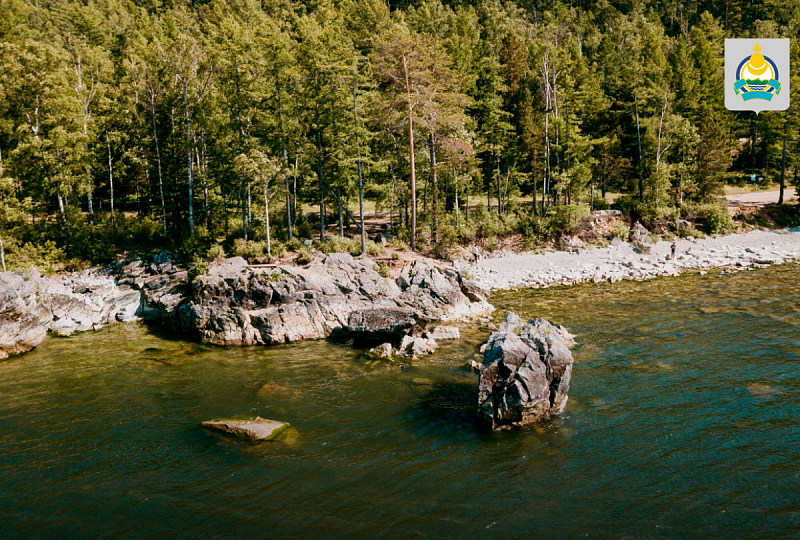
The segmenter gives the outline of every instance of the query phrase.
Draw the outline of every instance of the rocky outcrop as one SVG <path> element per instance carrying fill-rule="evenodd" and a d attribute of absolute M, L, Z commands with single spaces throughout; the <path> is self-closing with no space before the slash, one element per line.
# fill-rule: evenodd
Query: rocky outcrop
<path fill-rule="evenodd" d="M 492 333 L 485 347 L 480 372 L 477 419 L 480 425 L 493 429 L 505 426 L 519 426 L 539 421 L 552 415 L 562 413 L 566 406 L 573 363 L 573 359 L 568 347 L 574 340 L 564 328 L 555 326 L 543 319 L 533 319 L 523 324 L 516 314 L 509 313 L 497 332 Z"/>
<path fill-rule="evenodd" d="M 364 337 L 381 341 L 398 341 L 417 325 L 424 324 L 429 320 L 452 320 L 489 312 L 494 308 L 484 299 L 472 300 L 462 291 L 462 287 L 475 287 L 457 272 L 439 269 L 422 261 L 414 262 L 395 280 L 382 277 L 370 259 L 354 259 L 348 255 L 338 254 L 303 268 L 283 266 L 266 270 L 250 268 L 243 259 L 231 259 L 211 267 L 207 274 L 196 279 L 191 294 L 180 300 L 172 294 L 164 294 L 158 301 L 162 322 L 174 330 L 194 338 L 213 343 L 229 345 L 271 344 L 329 337 Z"/>
<path fill-rule="evenodd" d="M 348 254 L 332 254 L 304 268 L 288 266 L 253 269 L 243 258 L 234 258 L 214 263 L 190 285 L 187 272 L 178 270 L 172 254 L 159 254 L 148 259 L 136 259 L 105 268 L 44 278 L 34 270 L 24 275 L 12 272 L 0 273 L 0 358 L 29 351 L 43 340 L 48 330 L 61 336 L 97 328 L 107 324 L 142 319 L 160 324 L 176 335 L 218 344 L 237 345 L 281 343 L 332 336 L 365 338 L 397 344 L 410 333 L 421 336 L 428 320 L 452 320 L 493 311 L 484 291 L 453 270 L 441 270 L 420 260 L 409 266 L 397 280 L 382 277 L 370 259 L 355 259 Z"/>
<path fill-rule="evenodd" d="M 8 272 L 0 273 L 0 357 L 26 352 L 34 348 L 42 341 L 49 330 L 58 335 L 67 336 L 75 332 L 99 328 L 107 324 L 118 322 L 128 322 L 139 319 L 141 312 L 142 296 L 140 291 L 127 284 L 118 283 L 113 271 L 94 269 L 51 277 L 43 277 L 34 268 L 23 274 Z"/>

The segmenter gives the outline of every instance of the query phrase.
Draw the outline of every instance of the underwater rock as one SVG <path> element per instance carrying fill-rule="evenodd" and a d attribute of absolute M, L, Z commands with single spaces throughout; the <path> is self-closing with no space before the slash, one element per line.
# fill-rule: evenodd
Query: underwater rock
<path fill-rule="evenodd" d="M 253 418 L 243 419 L 216 419 L 202 423 L 203 427 L 223 432 L 237 437 L 265 441 L 285 441 L 290 435 L 290 431 L 294 429 L 287 423 L 266 419 L 257 416 Z"/>
<path fill-rule="evenodd" d="M 374 354 L 380 357 L 385 358 L 391 358 L 394 353 L 394 349 L 390 343 L 384 343 L 370 350 Z"/>
<path fill-rule="evenodd" d="M 534 319 L 520 325 L 518 316 L 509 312 L 501 329 L 491 335 L 485 347 L 478 392 L 478 421 L 480 425 L 493 429 L 508 425 L 518 426 L 536 422 L 564 411 L 567 401 L 573 363 L 573 359 L 564 335 L 571 337 L 565 329 L 554 325 L 543 319 Z M 514 332 L 519 328 L 519 336 Z"/>
<path fill-rule="evenodd" d="M 460 339 L 460 331 L 458 327 L 446 326 L 437 326 L 426 333 L 426 336 L 436 341 L 449 340 L 455 340 Z"/>
<path fill-rule="evenodd" d="M 415 358 L 421 356 L 431 354 L 439 347 L 435 340 L 428 338 L 409 336 L 404 336 L 399 347 L 399 352 Z"/>

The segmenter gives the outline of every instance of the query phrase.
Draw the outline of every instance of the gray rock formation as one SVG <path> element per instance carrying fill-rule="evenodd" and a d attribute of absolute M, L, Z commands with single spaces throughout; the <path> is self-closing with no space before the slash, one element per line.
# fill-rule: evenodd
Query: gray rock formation
<path fill-rule="evenodd" d="M 564 328 L 555 326 L 543 319 L 533 319 L 525 324 L 518 324 L 519 317 L 510 312 L 498 331 L 491 334 L 485 348 L 480 375 L 477 418 L 480 425 L 493 429 L 506 425 L 519 426 L 539 421 L 553 414 L 558 414 L 564 411 L 568 397 L 573 361 L 566 337 L 572 338 Z"/>
<path fill-rule="evenodd" d="M 494 309 L 487 301 L 487 293 L 455 271 L 438 269 L 422 261 L 415 262 L 396 280 L 381 277 L 371 259 L 354 259 L 348 254 L 332 254 L 303 268 L 287 266 L 268 269 L 252 269 L 242 257 L 213 262 L 207 273 L 196 278 L 190 286 L 187 271 L 178 271 L 171 254 L 160 254 L 145 260 L 140 259 L 77 273 L 43 277 L 34 270 L 23 275 L 12 272 L 0 273 L 0 358 L 29 351 L 43 340 L 48 330 L 61 335 L 98 328 L 106 324 L 143 319 L 160 324 L 177 335 L 213 343 L 229 345 L 265 344 L 324 338 L 334 334 L 352 337 L 364 337 L 397 343 L 407 334 L 421 335 L 428 320 L 453 320 L 489 312 Z"/>
<path fill-rule="evenodd" d="M 396 281 L 381 277 L 371 260 L 338 255 L 326 257 L 323 262 L 303 268 L 283 267 L 268 270 L 248 268 L 244 260 L 230 259 L 219 265 L 212 265 L 207 274 L 195 280 L 192 293 L 179 301 L 168 294 L 158 300 L 163 323 L 176 331 L 204 341 L 220 344 L 265 344 L 324 338 L 330 335 L 364 337 L 384 341 L 398 341 L 416 325 L 431 320 L 453 320 L 493 311 L 482 292 L 454 271 L 444 271 L 418 260 L 407 268 Z M 476 300 L 471 300 L 462 289 L 471 290 Z"/>

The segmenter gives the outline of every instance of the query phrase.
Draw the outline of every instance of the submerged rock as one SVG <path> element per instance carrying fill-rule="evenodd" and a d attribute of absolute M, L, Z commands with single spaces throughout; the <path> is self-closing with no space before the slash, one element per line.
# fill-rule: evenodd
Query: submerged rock
<path fill-rule="evenodd" d="M 507 425 L 523 425 L 535 422 L 564 411 L 567 402 L 573 362 L 565 336 L 571 337 L 563 327 L 555 326 L 543 319 L 533 319 L 525 324 L 518 324 L 519 318 L 510 312 L 500 330 L 491 335 L 485 347 L 479 384 L 478 407 L 478 423 L 492 429 Z"/>
<path fill-rule="evenodd" d="M 426 332 L 426 336 L 436 341 L 460 339 L 460 331 L 458 327 L 446 326 L 435 326 L 431 331 Z"/>
<path fill-rule="evenodd" d="M 391 358 L 395 351 L 390 343 L 384 343 L 370 350 L 374 354 L 380 357 L 385 358 Z"/>
<path fill-rule="evenodd" d="M 202 423 L 203 427 L 223 432 L 238 437 L 256 440 L 281 442 L 286 440 L 292 436 L 294 431 L 290 424 L 272 420 L 266 419 L 257 416 L 253 418 L 237 419 L 238 418 L 227 419 L 216 419 Z"/>
<path fill-rule="evenodd" d="M 410 336 L 404 336 L 399 346 L 398 351 L 414 358 L 432 353 L 439 347 L 435 340 L 429 338 Z"/>

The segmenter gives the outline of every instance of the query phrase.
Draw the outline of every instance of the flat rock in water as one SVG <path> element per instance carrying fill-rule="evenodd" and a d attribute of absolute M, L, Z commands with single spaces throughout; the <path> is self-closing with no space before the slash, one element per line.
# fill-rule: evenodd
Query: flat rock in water
<path fill-rule="evenodd" d="M 272 420 L 255 417 L 256 418 L 236 419 L 217 419 L 201 423 L 202 426 L 208 428 L 220 431 L 242 438 L 247 438 L 255 440 L 282 441 L 288 437 L 293 429 L 290 424 Z"/>
<path fill-rule="evenodd" d="M 436 341 L 460 339 L 460 331 L 458 327 L 446 326 L 435 326 L 432 330 L 428 332 L 428 337 Z"/>

